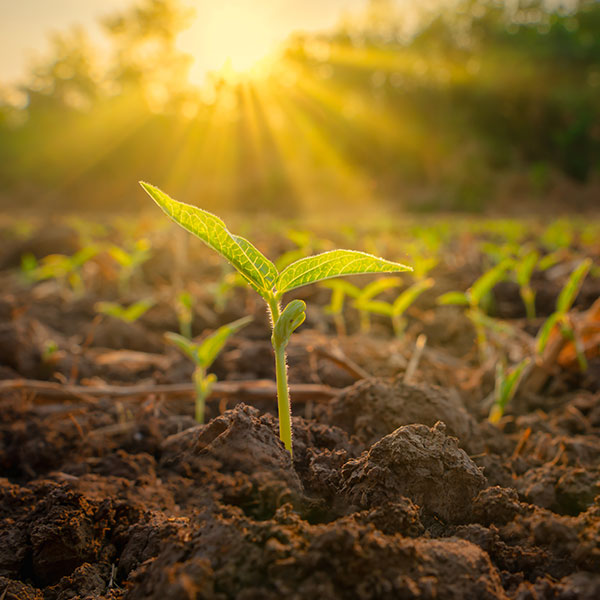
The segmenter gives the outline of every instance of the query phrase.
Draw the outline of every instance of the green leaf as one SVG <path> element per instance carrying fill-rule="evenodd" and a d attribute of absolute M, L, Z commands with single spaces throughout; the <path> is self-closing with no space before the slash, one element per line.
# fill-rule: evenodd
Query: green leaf
<path fill-rule="evenodd" d="M 387 277 L 376 280 L 370 283 L 362 289 L 358 298 L 358 303 L 368 302 L 374 298 L 374 297 L 391 288 L 400 286 L 403 282 L 401 278 L 397 277 Z"/>
<path fill-rule="evenodd" d="M 564 315 L 558 312 L 554 312 L 548 317 L 540 329 L 537 336 L 536 345 L 536 351 L 538 355 L 541 355 L 544 351 L 552 331 L 555 326 Z"/>
<path fill-rule="evenodd" d="M 452 291 L 442 295 L 437 299 L 437 303 L 441 305 L 460 305 L 465 306 L 469 305 L 469 297 L 465 293 L 456 291 Z"/>
<path fill-rule="evenodd" d="M 523 288 L 529 284 L 533 271 L 539 259 L 539 254 L 536 250 L 532 250 L 515 265 L 516 276 L 518 285 Z"/>
<path fill-rule="evenodd" d="M 290 302 L 281 313 L 274 326 L 272 338 L 274 348 L 286 347 L 292 333 L 303 323 L 306 317 L 306 305 L 304 301 L 296 299 Z"/>
<path fill-rule="evenodd" d="M 394 302 L 392 306 L 392 314 L 396 316 L 401 316 L 416 299 L 421 294 L 428 289 L 429 289 L 434 285 L 434 281 L 431 277 L 414 284 L 402 292 Z"/>
<path fill-rule="evenodd" d="M 561 291 L 557 300 L 556 308 L 559 313 L 563 314 L 567 313 L 570 309 L 592 264 L 592 260 L 588 258 L 581 262 L 575 270 L 571 274 L 565 285 Z"/>
<path fill-rule="evenodd" d="M 169 342 L 175 346 L 185 355 L 189 358 L 197 365 L 201 364 L 198 352 L 199 350 L 199 344 L 196 343 L 181 335 L 171 332 L 166 332 L 165 337 Z"/>
<path fill-rule="evenodd" d="M 333 279 L 331 280 L 325 281 L 319 284 L 320 286 L 328 288 L 334 291 L 339 291 L 343 294 L 353 298 L 357 298 L 360 296 L 362 289 L 349 282 L 342 279 Z"/>
<path fill-rule="evenodd" d="M 393 272 L 412 271 L 410 267 L 397 263 L 385 260 L 363 252 L 347 250 L 333 250 L 298 260 L 290 265 L 279 274 L 276 283 L 277 295 L 279 296 L 288 291 L 311 283 L 344 275 Z"/>
<path fill-rule="evenodd" d="M 154 305 L 154 301 L 150 300 L 142 300 L 130 305 L 130 306 L 125 309 L 122 318 L 128 322 L 133 322 L 140 318 L 142 315 Z"/>
<path fill-rule="evenodd" d="M 502 280 L 507 270 L 513 263 L 512 259 L 506 259 L 479 277 L 471 287 L 468 292 L 470 299 L 470 303 L 475 306 L 479 306 L 482 300 L 492 289 L 498 282 Z"/>
<path fill-rule="evenodd" d="M 230 336 L 250 323 L 254 318 L 247 316 L 222 326 L 201 342 L 198 352 L 198 356 L 201 364 L 204 368 L 208 369 L 212 364 L 225 345 Z"/>
<path fill-rule="evenodd" d="M 273 263 L 269 260 L 247 240 L 241 237 L 230 233 L 222 220 L 213 214 L 191 205 L 176 201 L 154 186 L 144 182 L 139 183 L 165 213 L 181 226 L 198 237 L 232 264 L 241 274 L 260 294 L 264 296 L 269 294 L 277 277 L 277 271 Z"/>
<path fill-rule="evenodd" d="M 389 317 L 393 316 L 393 310 L 391 304 L 383 301 L 373 300 L 368 301 L 361 301 L 356 303 L 356 307 L 361 310 L 369 313 L 381 315 Z"/>

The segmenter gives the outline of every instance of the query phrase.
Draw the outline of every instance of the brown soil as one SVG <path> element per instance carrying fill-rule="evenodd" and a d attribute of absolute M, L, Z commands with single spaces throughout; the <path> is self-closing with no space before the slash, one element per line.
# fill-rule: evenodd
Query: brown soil
<path fill-rule="evenodd" d="M 331 401 L 304 399 L 293 404 L 294 461 L 279 441 L 275 402 L 261 397 L 250 405 L 235 398 L 212 398 L 207 408 L 209 423 L 196 425 L 190 396 L 151 392 L 154 385 L 190 381 L 191 365 L 162 341 L 161 332 L 178 326 L 171 304 L 161 301 L 142 320 L 130 325 L 94 317 L 94 297 L 75 298 L 46 283 L 31 287 L 20 283 L 13 269 L 17 250 L 11 246 L 0 262 L 8 268 L 0 274 L 0 382 L 21 378 L 87 385 L 148 385 L 149 393 L 131 396 L 44 393 L 33 387 L 0 387 L 0 600 L 139 599 L 432 599 L 597 600 L 600 596 L 600 422 L 599 361 L 592 356 L 587 376 L 568 369 L 555 372 L 541 392 L 517 396 L 498 427 L 489 424 L 481 407 L 492 386 L 491 373 L 474 362 L 473 333 L 457 309 L 435 307 L 426 296 L 410 315 L 406 338 L 393 341 L 383 320 L 373 319 L 373 333 L 365 336 L 352 331 L 353 313 L 348 314 L 351 336 L 336 339 L 331 322 L 310 312 L 306 329 L 289 345 L 291 383 L 318 383 L 335 389 Z M 237 291 L 224 314 L 215 314 L 213 327 L 253 310 L 257 321 L 232 340 L 213 367 L 221 381 L 274 378 L 267 322 L 262 308 Z M 506 285 L 498 290 L 498 308 L 505 317 L 521 318 L 518 292 Z M 406 383 L 404 375 L 414 347 L 415 333 L 426 331 L 429 343 L 413 379 Z M 590 305 L 599 287 L 594 281 L 585 286 L 582 309 Z M 47 246 L 60 249 L 73 242 L 69 232 L 63 232 Z M 195 314 L 194 329 L 202 332 L 209 315 Z M 51 356 L 43 354 L 49 339 L 59 347 Z"/>

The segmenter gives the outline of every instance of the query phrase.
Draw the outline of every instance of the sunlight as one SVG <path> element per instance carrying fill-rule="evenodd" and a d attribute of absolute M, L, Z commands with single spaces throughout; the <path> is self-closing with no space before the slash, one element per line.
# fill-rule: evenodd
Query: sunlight
<path fill-rule="evenodd" d="M 212 71 L 231 79 L 247 74 L 260 75 L 267 57 L 275 52 L 283 37 L 277 27 L 273 26 L 271 15 L 267 12 L 258 10 L 250 3 L 241 0 L 236 2 L 230 2 L 225 5 L 209 7 L 199 15 L 190 29 L 181 36 L 180 47 L 190 53 L 194 59 L 190 74 L 190 78 L 193 83 L 200 84 L 205 80 L 206 73 Z"/>

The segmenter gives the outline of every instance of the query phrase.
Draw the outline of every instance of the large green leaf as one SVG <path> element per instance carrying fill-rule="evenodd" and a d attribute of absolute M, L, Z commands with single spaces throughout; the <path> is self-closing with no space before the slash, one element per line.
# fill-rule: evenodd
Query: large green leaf
<path fill-rule="evenodd" d="M 333 250 L 298 260 L 290 265 L 280 273 L 275 286 L 279 296 L 288 291 L 311 283 L 344 275 L 412 271 L 411 267 L 385 260 L 363 252 L 348 250 Z"/>
<path fill-rule="evenodd" d="M 231 234 L 222 220 L 216 216 L 195 206 L 176 201 L 154 186 L 144 182 L 139 183 L 165 213 L 181 226 L 198 237 L 232 264 L 253 287 L 261 294 L 270 292 L 277 277 L 277 271 L 274 265 L 248 241 L 241 237 Z"/>

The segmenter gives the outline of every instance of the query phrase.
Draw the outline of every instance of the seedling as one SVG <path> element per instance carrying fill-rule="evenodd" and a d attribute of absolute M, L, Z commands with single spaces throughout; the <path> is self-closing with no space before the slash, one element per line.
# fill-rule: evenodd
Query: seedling
<path fill-rule="evenodd" d="M 198 237 L 232 264 L 266 303 L 271 317 L 272 331 L 271 340 L 275 355 L 280 437 L 286 449 L 292 454 L 291 410 L 287 377 L 286 348 L 291 335 L 305 320 L 305 303 L 300 300 L 293 300 L 282 309 L 281 300 L 285 293 L 305 285 L 344 275 L 408 271 L 410 267 L 361 252 L 349 250 L 333 250 L 300 259 L 292 263 L 279 272 L 273 263 L 246 239 L 230 233 L 221 219 L 206 211 L 174 200 L 152 185 L 140 182 L 143 188 L 167 215 L 180 225 Z"/>
<path fill-rule="evenodd" d="M 390 317 L 395 335 L 399 337 L 402 335 L 406 326 L 406 322 L 403 316 L 407 310 L 422 293 L 434 285 L 434 281 L 431 277 L 417 282 L 409 287 L 400 294 L 393 303 L 389 303 L 379 300 L 370 300 L 361 306 L 366 311 Z"/>
<path fill-rule="evenodd" d="M 130 284 L 132 278 L 135 273 L 141 266 L 145 262 L 150 258 L 150 243 L 145 239 L 139 239 L 129 251 L 119 246 L 113 245 L 109 247 L 108 251 L 111 257 L 116 261 L 120 268 L 119 277 L 119 288 L 123 291 L 127 290 Z"/>
<path fill-rule="evenodd" d="M 180 334 L 189 340 L 192 336 L 192 328 L 193 312 L 192 308 L 193 304 L 193 298 L 190 292 L 185 289 L 178 294 L 176 301 L 176 312 L 179 324 Z"/>
<path fill-rule="evenodd" d="M 206 400 L 210 395 L 217 379 L 216 375 L 207 372 L 231 335 L 238 331 L 252 321 L 252 317 L 244 317 L 221 327 L 202 341 L 197 343 L 181 335 L 170 332 L 166 333 L 165 337 L 193 362 L 195 366 L 193 377 L 196 392 L 195 405 L 195 418 L 198 423 L 204 423 L 205 407 Z"/>
<path fill-rule="evenodd" d="M 520 382 L 525 374 L 527 367 L 531 364 L 531 360 L 528 356 L 512 368 L 508 369 L 503 361 L 499 361 L 496 366 L 495 384 L 494 393 L 494 402 L 489 413 L 488 420 L 492 423 L 497 423 L 503 415 L 506 406 L 512 399 L 516 393 Z"/>
<path fill-rule="evenodd" d="M 22 271 L 28 279 L 35 281 L 40 281 L 50 279 L 56 279 L 64 284 L 68 284 L 73 292 L 77 294 L 82 293 L 84 289 L 83 279 L 81 275 L 81 269 L 87 262 L 97 255 L 99 250 L 96 246 L 91 245 L 83 248 L 71 256 L 59 254 L 53 254 L 46 256 L 38 263 L 33 255 L 26 255 L 22 258 L 21 267 Z"/>
<path fill-rule="evenodd" d="M 99 313 L 110 316 L 127 323 L 132 323 L 139 319 L 146 311 L 154 305 L 154 301 L 150 300 L 140 300 L 126 307 L 114 302 L 99 302 L 95 304 L 95 310 Z"/>
<path fill-rule="evenodd" d="M 574 269 L 560 293 L 556 303 L 556 311 L 549 316 L 541 327 L 536 340 L 536 352 L 539 357 L 542 357 L 551 334 L 554 329 L 558 328 L 563 337 L 573 342 L 577 355 L 579 364 L 582 371 L 587 370 L 587 361 L 585 357 L 585 353 L 582 349 L 581 341 L 571 323 L 569 316 L 569 312 L 574 302 L 583 282 L 592 265 L 592 259 L 586 258 Z"/>
<path fill-rule="evenodd" d="M 535 293 L 530 283 L 533 272 L 539 260 L 539 253 L 535 250 L 531 250 L 515 263 L 514 270 L 517 282 L 520 290 L 520 294 L 526 309 L 526 314 L 528 319 L 534 319 L 536 315 L 535 310 Z"/>
<path fill-rule="evenodd" d="M 449 292 L 439 297 L 438 304 L 448 305 L 450 304 L 468 306 L 469 308 L 466 314 L 475 326 L 477 342 L 481 358 L 485 359 L 487 351 L 487 336 L 480 316 L 485 313 L 484 304 L 489 297 L 494 286 L 504 278 L 507 271 L 513 263 L 512 259 L 507 258 L 480 276 L 466 292 Z"/>

